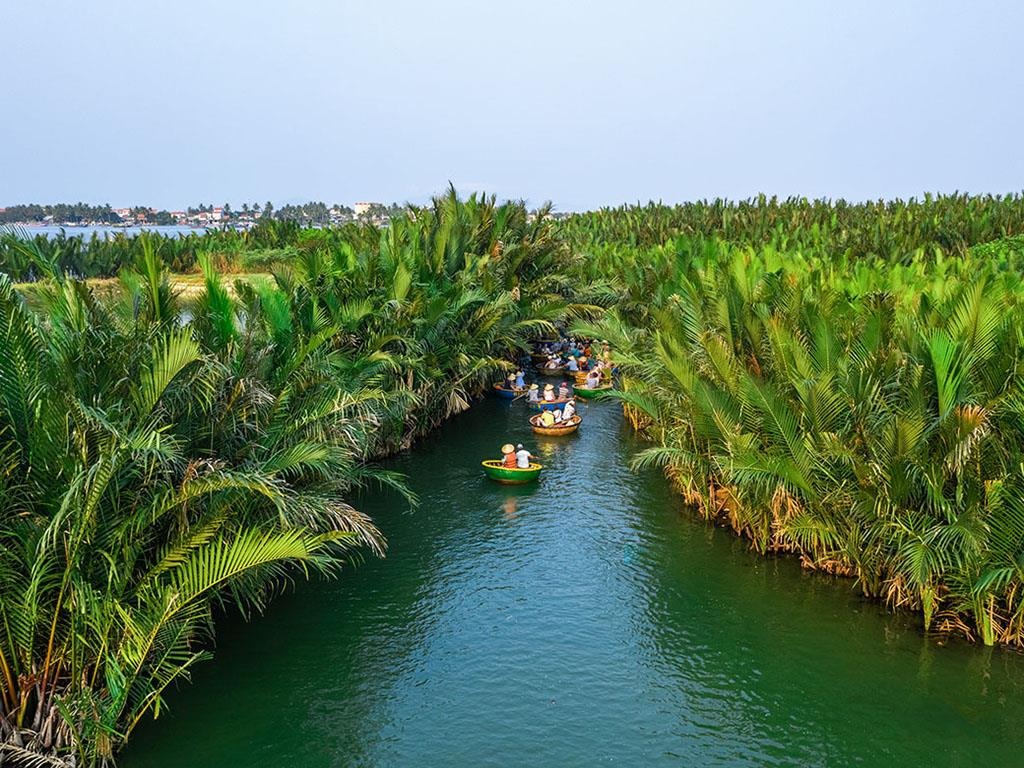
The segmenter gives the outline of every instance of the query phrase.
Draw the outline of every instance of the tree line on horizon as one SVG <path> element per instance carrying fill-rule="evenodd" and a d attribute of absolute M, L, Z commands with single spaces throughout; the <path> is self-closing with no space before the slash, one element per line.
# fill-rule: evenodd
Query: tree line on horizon
<path fill-rule="evenodd" d="M 0 224 L 39 224 L 49 220 L 56 224 L 146 224 L 158 226 L 174 225 L 177 221 L 171 211 L 141 206 L 132 206 L 127 221 L 109 204 L 95 205 L 79 202 L 52 204 L 17 204 L 0 208 Z M 353 219 L 357 216 L 352 206 L 337 203 L 329 205 L 321 201 L 284 205 L 277 209 L 270 200 L 263 203 L 243 203 L 240 208 L 233 208 L 228 202 L 221 205 L 222 217 L 221 222 L 250 221 L 262 218 L 271 218 L 283 221 L 294 221 L 305 226 L 321 226 Z M 373 203 L 361 214 L 366 219 L 381 220 L 397 215 L 408 209 L 408 205 L 394 202 L 388 204 Z M 214 212 L 215 205 L 203 203 L 183 209 L 188 217 Z"/>

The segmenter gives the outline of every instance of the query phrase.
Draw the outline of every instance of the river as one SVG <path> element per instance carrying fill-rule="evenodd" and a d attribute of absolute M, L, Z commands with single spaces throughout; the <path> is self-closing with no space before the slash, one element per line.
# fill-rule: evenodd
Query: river
<path fill-rule="evenodd" d="M 0 225 L 0 231 L 9 231 L 18 234 L 24 234 L 31 238 L 41 234 L 51 239 L 58 237 L 62 234 L 68 237 L 79 237 L 88 240 L 95 236 L 103 238 L 121 235 L 132 237 L 144 232 L 148 232 L 169 237 L 180 237 L 192 234 L 204 234 L 207 230 L 203 227 L 194 227 L 171 225 L 121 226 L 117 227 L 97 225 L 66 227 L 55 225 Z"/>
<path fill-rule="evenodd" d="M 215 659 L 169 697 L 170 710 L 138 729 L 121 763 L 126 768 L 417 766 L 878 766 L 1020 765 L 1024 722 L 1024 655 L 922 637 L 915 616 L 895 616 L 857 597 L 850 582 L 806 573 L 791 558 L 760 558 L 733 536 L 692 519 L 656 472 L 629 473 L 627 465 L 637 446 L 614 403 L 583 404 L 584 424 L 575 438 L 535 438 L 528 429 L 525 405 L 490 400 L 457 418 L 391 465 L 407 475 L 422 504 L 412 512 L 391 496 L 363 501 L 391 542 L 388 558 L 365 562 L 335 582 L 302 583 L 250 624 L 231 618 L 220 623 Z M 548 467 L 536 487 L 509 488 L 489 483 L 478 469 L 508 438 L 527 443 Z"/>

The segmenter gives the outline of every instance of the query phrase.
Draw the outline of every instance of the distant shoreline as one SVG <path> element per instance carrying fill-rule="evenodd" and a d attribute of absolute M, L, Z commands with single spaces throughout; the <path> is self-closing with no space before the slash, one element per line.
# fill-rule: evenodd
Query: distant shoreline
<path fill-rule="evenodd" d="M 67 225 L 5 223 L 0 225 L 0 232 L 9 232 L 17 235 L 21 231 L 32 237 L 42 235 L 51 238 L 63 235 L 70 237 L 90 237 L 94 235 L 104 236 L 121 234 L 134 236 L 146 232 L 183 236 L 191 234 L 201 235 L 211 231 L 211 227 L 183 225 L 120 225 L 98 224 L 65 226 Z"/>

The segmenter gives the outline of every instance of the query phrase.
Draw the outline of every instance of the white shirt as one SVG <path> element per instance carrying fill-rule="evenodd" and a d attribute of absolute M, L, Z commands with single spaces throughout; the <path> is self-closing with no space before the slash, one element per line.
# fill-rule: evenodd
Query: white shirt
<path fill-rule="evenodd" d="M 571 400 L 570 402 L 566 404 L 562 412 L 563 420 L 568 420 L 572 418 L 575 412 L 575 408 Z"/>
<path fill-rule="evenodd" d="M 517 461 L 517 467 L 522 468 L 528 468 L 530 465 L 530 454 L 527 450 L 523 449 L 516 452 Z"/>

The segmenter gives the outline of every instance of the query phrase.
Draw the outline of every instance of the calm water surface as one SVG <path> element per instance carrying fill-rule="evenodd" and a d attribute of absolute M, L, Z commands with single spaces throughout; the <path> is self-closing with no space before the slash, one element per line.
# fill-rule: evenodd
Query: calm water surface
<path fill-rule="evenodd" d="M 155 225 L 119 227 L 101 226 L 103 225 L 73 227 L 22 225 L 0 225 L 0 229 L 25 234 L 31 238 L 41 234 L 51 239 L 63 234 L 69 237 L 81 237 L 89 241 L 96 234 L 99 238 L 112 237 L 122 234 L 126 236 L 134 236 L 144 232 L 150 232 L 167 236 L 183 236 L 191 234 L 204 234 L 207 228 L 202 228 L 172 225 Z"/>
<path fill-rule="evenodd" d="M 758 559 L 742 542 L 690 519 L 657 473 L 631 474 L 626 465 L 636 446 L 613 403 L 583 405 L 584 424 L 576 438 L 536 438 L 529 432 L 524 405 L 490 401 L 455 420 L 393 465 L 408 475 L 423 504 L 413 512 L 391 497 L 363 502 L 389 538 L 391 550 L 386 560 L 369 561 L 336 582 L 303 584 L 251 624 L 222 621 L 216 658 L 170 698 L 171 710 L 139 730 L 121 764 L 129 768 L 289 766 L 727 766 L 948 766 L 1024 764 L 1024 656 L 955 644 L 944 647 L 919 635 L 913 622 L 856 599 L 849 583 L 806 574 L 792 561 Z M 548 467 L 539 486 L 513 489 L 486 482 L 477 466 L 507 439 L 528 443 Z"/>

